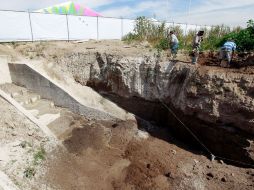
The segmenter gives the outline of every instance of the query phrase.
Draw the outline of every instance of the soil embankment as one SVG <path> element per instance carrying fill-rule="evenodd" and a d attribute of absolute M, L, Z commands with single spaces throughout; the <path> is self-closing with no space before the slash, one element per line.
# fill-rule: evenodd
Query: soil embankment
<path fill-rule="evenodd" d="M 188 125 L 192 130 L 204 143 L 216 155 L 249 163 L 253 163 L 254 105 L 254 98 L 252 90 L 254 87 L 253 68 L 249 67 L 238 69 L 229 69 L 217 67 L 205 66 L 200 66 L 196 67 L 192 65 L 180 62 L 174 63 L 161 60 L 153 56 L 135 57 L 132 55 L 128 56 L 116 55 L 98 52 L 88 53 L 71 53 L 55 59 L 56 64 L 65 72 L 71 74 L 76 81 L 83 85 L 91 86 L 106 97 L 125 109 L 139 116 L 151 121 L 155 121 L 159 125 L 163 124 L 172 128 L 181 139 L 192 138 L 181 128 L 179 128 L 179 124 L 171 114 L 161 105 L 160 101 L 162 101 L 174 110 L 178 117 Z M 137 102 L 133 103 L 136 98 Z"/>
<path fill-rule="evenodd" d="M 63 80 L 67 84 L 75 80 L 80 89 L 84 86 L 91 86 L 107 98 L 126 110 L 136 114 L 137 121 L 128 120 L 124 121 L 104 121 L 84 119 L 84 122 L 79 122 L 68 137 L 64 141 L 64 147 L 47 154 L 47 160 L 43 162 L 43 170 L 46 175 L 41 176 L 35 174 L 35 179 L 40 179 L 47 186 L 37 185 L 38 189 L 130 189 L 212 189 L 253 189 L 254 181 L 254 170 L 225 164 L 222 160 L 211 162 L 205 155 L 190 136 L 160 102 L 161 101 L 168 105 L 187 126 L 217 155 L 231 158 L 253 164 L 253 91 L 253 68 L 229 69 L 208 66 L 196 67 L 186 63 L 171 63 L 164 58 L 159 60 L 146 46 L 135 47 L 117 42 L 90 42 L 83 44 L 53 42 L 49 43 L 21 44 L 15 46 L 14 52 L 21 57 L 28 52 L 26 56 L 31 59 L 38 59 L 45 62 L 41 67 L 55 80 Z M 147 119 L 151 123 L 148 123 L 139 118 Z M 5 129 L 9 126 L 4 124 Z"/>

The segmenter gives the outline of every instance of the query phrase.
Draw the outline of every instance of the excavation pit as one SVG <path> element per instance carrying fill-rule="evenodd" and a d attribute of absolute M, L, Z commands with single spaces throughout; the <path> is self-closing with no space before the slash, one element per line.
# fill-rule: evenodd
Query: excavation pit
<path fill-rule="evenodd" d="M 24 186 L 20 189 L 61 189 L 65 190 L 74 189 L 203 189 L 253 189 L 253 169 L 218 159 L 211 161 L 210 156 L 179 122 L 172 115 L 165 107 L 166 104 L 185 125 L 189 127 L 214 154 L 252 164 L 252 136 L 251 120 L 252 116 L 251 103 L 248 98 L 252 98 L 251 77 L 242 70 L 225 70 L 221 68 L 210 69 L 210 67 L 195 68 L 188 64 L 178 62 L 173 65 L 167 62 L 159 63 L 155 59 L 108 55 L 100 52 L 72 52 L 68 50 L 63 55 L 54 57 L 54 63 L 41 65 L 37 63 L 13 65 L 11 72 L 15 85 L 20 85 L 28 90 L 29 101 L 21 105 L 26 109 L 53 132 L 59 134 L 58 138 L 64 146 L 58 146 L 53 149 L 46 149 L 46 159 L 34 168 L 36 172 L 32 180 L 23 178 L 23 170 L 17 169 L 21 174 L 22 179 L 12 174 L 12 170 L 5 169 L 13 180 L 34 185 Z M 24 139 L 29 137 L 31 142 L 38 141 L 38 145 L 45 142 L 52 143 L 37 136 L 39 128 L 32 130 L 23 125 L 19 113 L 10 119 L 19 121 L 13 125 L 6 117 L 6 110 L 12 110 L 5 101 L 1 99 L 1 125 L 14 140 L 15 128 L 19 129 L 19 122 L 26 132 L 21 134 Z M 13 93 L 12 98 L 17 101 L 26 102 L 24 89 L 20 94 Z M 16 148 L 27 152 L 23 155 L 24 161 L 29 153 L 29 143 Z M 230 110 L 236 117 L 228 117 Z M 223 97 L 230 99 L 230 105 Z M 233 97 L 237 93 L 241 98 Z"/>

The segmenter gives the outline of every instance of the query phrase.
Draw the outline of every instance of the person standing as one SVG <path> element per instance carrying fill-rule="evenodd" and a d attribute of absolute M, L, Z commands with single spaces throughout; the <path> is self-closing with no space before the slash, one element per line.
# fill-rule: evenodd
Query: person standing
<path fill-rule="evenodd" d="M 200 49 L 201 43 L 203 40 L 204 31 L 199 31 L 195 36 L 193 40 L 192 47 L 192 64 L 196 64 L 198 60 Z"/>
<path fill-rule="evenodd" d="M 171 55 L 173 58 L 173 60 L 176 59 L 179 46 L 179 41 L 177 37 L 176 36 L 174 31 L 170 31 L 170 47 Z"/>
<path fill-rule="evenodd" d="M 231 62 L 237 47 L 235 42 L 231 39 L 228 39 L 221 48 L 220 51 L 220 65 L 222 65 L 222 61 L 225 60 L 227 61 L 227 67 L 230 67 L 231 66 Z"/>

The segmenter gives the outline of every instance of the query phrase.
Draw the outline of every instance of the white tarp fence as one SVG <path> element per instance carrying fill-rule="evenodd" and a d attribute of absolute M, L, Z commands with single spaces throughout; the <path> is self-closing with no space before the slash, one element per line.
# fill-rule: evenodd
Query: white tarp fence
<path fill-rule="evenodd" d="M 31 22 L 33 35 L 33 39 L 36 40 L 64 40 L 68 39 L 68 35 L 67 24 L 66 19 L 64 15 L 45 14 L 35 13 L 30 13 L 31 18 Z"/>
<path fill-rule="evenodd" d="M 0 32 L 0 41 L 30 41 L 32 37 L 31 34 L 29 18 L 29 14 L 24 12 L 14 12 L 4 11 L 0 11 L 0 21 L 1 25 Z"/>
<path fill-rule="evenodd" d="M 120 39 L 127 34 L 133 31 L 135 24 L 135 20 L 117 18 L 95 17 L 64 15 L 47 14 L 39 13 L 35 13 L 12 11 L 0 11 L 0 21 L 1 25 L 0 34 L 0 42 L 21 41 L 28 41 L 51 40 L 85 40 L 92 39 L 96 40 L 113 39 Z M 187 34 L 189 30 L 197 30 L 204 27 L 194 25 L 171 23 L 166 23 L 166 27 L 179 26 L 184 32 L 184 34 Z"/>
<path fill-rule="evenodd" d="M 93 39 L 97 39 L 97 17 L 78 16 L 76 16 L 68 15 L 68 19 L 69 33 L 69 39 L 72 40 Z"/>

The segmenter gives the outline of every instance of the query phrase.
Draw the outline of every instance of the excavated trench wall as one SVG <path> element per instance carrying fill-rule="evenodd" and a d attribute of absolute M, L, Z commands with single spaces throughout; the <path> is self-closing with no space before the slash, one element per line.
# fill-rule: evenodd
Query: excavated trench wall
<path fill-rule="evenodd" d="M 202 141 L 214 154 L 228 158 L 246 162 L 253 163 L 254 157 L 253 152 L 254 148 L 253 144 L 254 124 L 254 79 L 253 75 L 237 70 L 229 70 L 221 68 L 201 66 L 203 67 L 197 67 L 183 63 L 161 62 L 155 57 L 124 57 L 97 52 L 93 54 L 79 53 L 74 53 L 68 54 L 62 57 L 57 57 L 55 61 L 58 66 L 65 72 L 72 74 L 73 78 L 81 84 L 90 86 L 118 105 L 145 119 L 152 121 L 162 126 L 168 126 L 176 135 L 182 139 L 192 139 L 188 133 L 180 126 L 178 121 L 162 106 L 159 100 L 161 100 L 170 107 L 177 115 Z"/>

